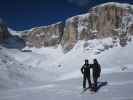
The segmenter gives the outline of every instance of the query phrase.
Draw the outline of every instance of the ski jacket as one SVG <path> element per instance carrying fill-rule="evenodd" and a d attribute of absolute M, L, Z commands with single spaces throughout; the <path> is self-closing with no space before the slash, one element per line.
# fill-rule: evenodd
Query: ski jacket
<path fill-rule="evenodd" d="M 101 68 L 100 64 L 93 64 L 93 68 L 92 66 L 93 72 L 93 78 L 97 78 L 100 77 L 101 69 Z"/>
<path fill-rule="evenodd" d="M 81 73 L 86 76 L 90 76 L 90 64 L 84 64 L 81 69 Z"/>

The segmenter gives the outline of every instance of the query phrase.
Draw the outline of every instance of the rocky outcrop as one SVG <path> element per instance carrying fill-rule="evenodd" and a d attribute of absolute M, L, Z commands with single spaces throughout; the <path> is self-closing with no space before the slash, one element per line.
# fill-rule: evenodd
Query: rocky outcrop
<path fill-rule="evenodd" d="M 72 17 L 66 20 L 65 23 L 61 22 L 47 26 L 34 28 L 28 31 L 23 32 L 22 36 L 25 41 L 27 46 L 33 46 L 37 47 L 48 46 L 54 46 L 58 44 L 61 44 L 65 50 L 70 50 L 75 44 L 78 40 L 86 40 L 98 38 L 102 38 L 111 37 L 120 38 L 120 41 L 123 41 L 123 36 L 127 38 L 131 34 L 133 34 L 132 29 L 133 31 L 133 8 L 132 6 L 127 4 L 111 3 L 106 3 L 89 9 L 88 13 L 85 14 Z M 129 39 L 125 39 L 124 37 L 124 41 Z"/>
<path fill-rule="evenodd" d="M 133 10 L 131 5 L 122 4 L 116 3 L 109 3 L 101 5 L 100 5 L 93 8 L 89 10 L 90 11 L 86 14 L 75 16 L 69 19 L 67 19 L 65 29 L 63 36 L 62 45 L 63 43 L 64 48 L 71 49 L 78 40 L 87 40 L 97 38 L 101 38 L 112 37 L 116 36 L 121 39 L 119 41 L 123 43 L 123 39 L 125 42 L 125 39 L 121 38 L 122 34 L 126 34 L 124 38 L 129 34 L 132 34 L 133 32 L 132 33 L 133 26 L 132 28 L 133 22 Z"/>
<path fill-rule="evenodd" d="M 41 47 L 54 46 L 60 43 L 60 41 L 61 41 L 64 29 L 64 23 L 62 22 L 61 22 L 47 26 L 34 28 L 28 31 L 26 31 L 22 33 L 22 38 L 26 41 L 26 45 L 30 47 L 39 47 L 37 48 Z"/>
<path fill-rule="evenodd" d="M 0 19 L 0 42 L 4 41 L 6 39 L 10 36 L 10 34 L 6 25 L 3 21 L 4 20 Z"/>
<path fill-rule="evenodd" d="M 64 32 L 63 34 L 61 43 L 64 48 L 69 50 L 69 49 L 73 47 L 77 41 L 78 38 L 77 35 L 78 37 L 77 32 L 78 34 L 77 29 L 78 25 L 77 27 L 78 19 L 78 17 L 76 17 L 78 16 L 74 17 L 70 20 L 67 20 L 65 25 Z"/>

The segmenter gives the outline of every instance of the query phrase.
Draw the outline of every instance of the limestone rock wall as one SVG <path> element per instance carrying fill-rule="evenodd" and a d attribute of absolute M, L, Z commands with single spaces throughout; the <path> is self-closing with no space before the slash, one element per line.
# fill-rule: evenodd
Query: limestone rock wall
<path fill-rule="evenodd" d="M 133 34 L 133 9 L 132 5 L 121 4 L 117 3 L 107 3 L 109 4 L 105 4 L 94 7 L 88 10 L 88 13 L 80 15 L 75 16 L 67 19 L 64 23 L 62 22 L 61 22 L 47 26 L 34 28 L 30 30 L 26 31 L 22 33 L 22 38 L 26 41 L 26 45 L 31 47 L 35 46 L 36 47 L 41 47 L 54 46 L 58 44 L 61 44 L 64 49 L 70 50 L 75 44 L 78 40 L 88 40 L 98 38 L 114 37 L 115 36 L 120 37 L 125 35 L 120 35 L 123 34 Z"/>

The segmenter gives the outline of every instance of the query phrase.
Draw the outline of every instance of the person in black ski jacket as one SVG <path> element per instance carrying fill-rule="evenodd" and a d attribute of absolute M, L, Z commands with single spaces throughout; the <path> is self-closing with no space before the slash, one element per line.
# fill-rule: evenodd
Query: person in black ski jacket
<path fill-rule="evenodd" d="M 86 78 L 88 80 L 89 88 L 91 88 L 92 83 L 91 85 L 90 72 L 90 68 L 89 61 L 87 60 L 85 60 L 85 64 L 82 66 L 81 71 L 83 75 L 83 87 L 85 90 L 86 86 Z"/>
<path fill-rule="evenodd" d="M 93 86 L 94 90 L 94 92 L 97 88 L 97 81 L 100 76 L 101 71 L 101 67 L 97 60 L 98 59 L 94 59 L 94 62 L 92 66 L 93 74 L 94 88 Z"/>

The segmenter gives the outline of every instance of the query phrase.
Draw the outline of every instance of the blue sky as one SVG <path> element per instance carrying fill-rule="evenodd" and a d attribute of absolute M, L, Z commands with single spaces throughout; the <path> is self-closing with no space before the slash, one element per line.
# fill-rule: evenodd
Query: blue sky
<path fill-rule="evenodd" d="M 133 4 L 133 0 L 1 0 L 0 3 L 0 18 L 2 18 L 7 24 L 7 25 L 15 30 L 23 30 L 28 29 L 33 27 L 46 25 L 54 23 L 58 21 L 63 21 L 69 17 L 87 12 L 89 8 L 98 4 L 104 3 L 107 2 L 122 2 L 129 3 Z"/>

